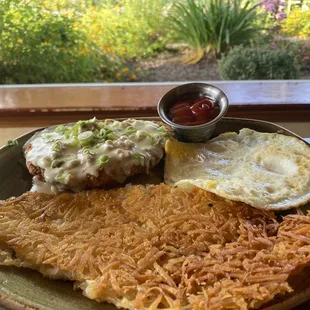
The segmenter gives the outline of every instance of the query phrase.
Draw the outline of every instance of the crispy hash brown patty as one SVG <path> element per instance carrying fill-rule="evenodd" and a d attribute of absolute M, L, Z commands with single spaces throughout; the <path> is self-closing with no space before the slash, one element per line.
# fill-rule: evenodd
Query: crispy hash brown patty
<path fill-rule="evenodd" d="M 148 174 L 151 169 L 158 164 L 164 153 L 164 144 L 170 134 L 168 129 L 159 123 L 154 122 L 130 119 L 122 121 L 109 120 L 101 121 L 93 119 L 86 121 L 80 121 L 73 125 L 59 126 L 55 129 L 48 129 L 38 133 L 25 144 L 24 151 L 29 172 L 35 176 L 34 182 L 42 186 L 41 182 L 50 185 L 52 192 L 67 190 L 79 191 L 83 189 L 100 188 L 105 188 L 122 183 L 130 176 L 140 173 Z"/>
<path fill-rule="evenodd" d="M 119 307 L 131 309 L 241 309 L 258 308 L 278 295 L 293 291 L 288 282 L 290 276 L 297 273 L 310 264 L 310 217 L 301 215 L 286 215 L 279 224 L 273 212 L 258 210 L 239 203 L 226 201 L 201 189 L 194 189 L 190 192 L 164 185 L 145 187 L 140 185 L 107 191 L 95 190 L 72 194 L 65 193 L 57 196 L 28 192 L 21 196 L 0 203 L 0 265 L 32 268 L 51 278 L 71 279 L 75 281 L 75 287 L 82 289 L 85 296 L 100 302 L 107 301 Z"/>

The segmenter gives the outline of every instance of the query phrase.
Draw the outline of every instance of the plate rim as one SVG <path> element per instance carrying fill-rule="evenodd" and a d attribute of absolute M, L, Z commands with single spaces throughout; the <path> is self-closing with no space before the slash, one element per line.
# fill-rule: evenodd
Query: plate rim
<path fill-rule="evenodd" d="M 310 143 L 309 143 L 300 136 L 292 131 L 282 126 L 272 122 L 268 121 L 255 119 L 247 118 L 224 117 L 223 117 L 219 122 L 224 121 L 222 120 L 229 121 L 245 121 L 249 122 L 263 124 L 278 127 L 278 131 L 279 131 L 283 130 L 284 133 L 297 138 L 301 140 L 305 143 L 310 146 Z M 36 129 L 28 131 L 21 135 L 20 135 L 14 139 L 19 141 L 28 135 L 32 134 L 32 135 L 38 132 L 48 128 L 53 128 L 62 125 L 67 125 L 77 123 L 75 122 L 68 122 L 70 123 L 65 123 L 53 125 L 51 126 L 39 127 Z M 146 117 L 140 116 L 138 117 L 131 117 L 130 119 L 148 120 L 153 121 L 151 120 L 161 121 L 161 118 L 158 116 L 148 116 Z M 115 120 L 124 120 L 129 118 L 124 117 L 120 117 L 118 118 L 112 118 Z M 4 146 L 0 147 L 0 151 L 7 146 L 3 145 Z M 100 120 L 102 119 L 97 119 Z"/>

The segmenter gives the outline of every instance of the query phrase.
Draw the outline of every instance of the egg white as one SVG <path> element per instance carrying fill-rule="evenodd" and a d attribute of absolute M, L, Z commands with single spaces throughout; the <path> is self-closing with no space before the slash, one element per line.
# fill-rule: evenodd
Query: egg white
<path fill-rule="evenodd" d="M 310 147 L 305 143 L 297 138 L 275 133 L 263 133 L 245 128 L 238 133 L 232 132 L 224 133 L 206 143 L 183 143 L 176 140 L 169 140 L 166 144 L 165 183 L 184 188 L 199 187 L 231 200 L 244 202 L 256 208 L 265 209 L 281 210 L 297 207 L 310 201 Z"/>

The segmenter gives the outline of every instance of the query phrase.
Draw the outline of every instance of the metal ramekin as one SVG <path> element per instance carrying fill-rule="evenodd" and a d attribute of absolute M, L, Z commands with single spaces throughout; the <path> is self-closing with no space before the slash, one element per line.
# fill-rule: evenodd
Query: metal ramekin
<path fill-rule="evenodd" d="M 229 106 L 229 102 L 227 97 L 223 91 L 212 85 L 204 83 L 188 83 L 176 87 L 167 92 L 158 102 L 158 112 L 161 119 L 175 131 L 177 139 L 181 141 L 190 142 L 206 142 L 212 135 L 214 131 L 216 123 L 226 114 Z M 190 97 L 198 97 L 200 96 L 206 96 L 214 100 L 220 106 L 220 112 L 217 117 L 206 123 L 195 126 L 190 126 L 180 125 L 173 122 L 168 118 L 168 109 L 177 101 Z"/>

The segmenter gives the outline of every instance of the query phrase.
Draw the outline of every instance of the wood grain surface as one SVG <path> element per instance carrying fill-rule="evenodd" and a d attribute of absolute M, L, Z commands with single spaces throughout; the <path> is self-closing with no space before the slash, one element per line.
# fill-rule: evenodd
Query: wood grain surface
<path fill-rule="evenodd" d="M 92 117 L 105 118 L 110 117 L 157 116 L 157 104 L 160 99 L 167 91 L 182 83 L 169 83 L 91 84 L 32 85 L 18 86 L 0 86 L 0 127 L 12 127 L 23 126 L 27 127 L 38 126 L 45 126 L 57 123 L 64 123 Z M 230 106 L 227 116 L 259 119 L 273 121 L 310 121 L 310 81 L 252 81 L 235 82 L 212 81 L 211 83 L 222 89 L 228 95 Z"/>

